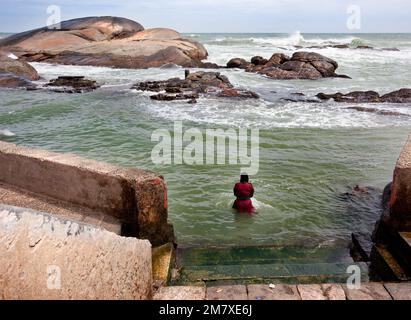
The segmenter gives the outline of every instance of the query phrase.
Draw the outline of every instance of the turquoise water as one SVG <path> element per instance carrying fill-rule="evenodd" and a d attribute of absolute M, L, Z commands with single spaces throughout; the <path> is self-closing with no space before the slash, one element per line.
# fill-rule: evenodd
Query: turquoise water
<path fill-rule="evenodd" d="M 169 189 L 169 218 L 175 227 L 179 243 L 183 245 L 207 245 L 311 244 L 315 246 L 331 246 L 347 242 L 352 231 L 371 230 L 378 215 L 378 194 L 366 200 L 363 207 L 348 201 L 340 195 L 356 184 L 371 186 L 381 189 L 390 181 L 395 162 L 411 128 L 411 118 L 402 116 L 386 116 L 346 109 L 350 105 L 340 105 L 332 102 L 321 104 L 283 101 L 294 92 L 301 92 L 309 96 L 322 92 L 349 91 L 359 89 L 373 89 L 383 93 L 403 87 L 410 87 L 411 57 L 411 35 L 302 35 L 297 33 L 289 35 L 252 34 L 188 34 L 193 38 L 204 43 L 210 55 L 208 60 L 222 64 L 232 57 L 250 57 L 257 54 L 268 57 L 275 52 L 293 53 L 295 44 L 305 46 L 343 43 L 366 44 L 378 47 L 398 47 L 401 51 L 397 52 L 345 49 L 310 49 L 335 59 L 340 63 L 339 73 L 350 75 L 353 79 L 325 79 L 317 81 L 276 81 L 239 70 L 219 70 L 235 84 L 259 92 L 260 100 L 234 101 L 229 99 L 203 98 L 195 105 L 178 102 L 157 102 L 150 100 L 148 94 L 127 89 L 131 84 L 143 80 L 165 79 L 185 74 L 182 68 L 164 69 L 132 70 L 40 64 L 33 64 L 43 78 L 40 83 L 59 75 L 85 75 L 104 84 L 102 89 L 90 93 L 75 95 L 38 91 L 0 90 L 0 140 L 66 152 L 74 152 L 92 158 L 127 166 L 137 166 L 156 171 L 165 176 Z M 251 178 L 256 190 L 255 204 L 260 212 L 253 217 L 233 214 L 231 210 L 233 184 L 237 181 L 240 165 L 154 165 L 149 154 L 156 143 L 151 141 L 151 134 L 158 128 L 172 129 L 175 120 L 182 121 L 185 129 L 197 128 L 203 131 L 212 128 L 258 128 L 260 132 L 260 172 Z M 410 105 L 372 105 L 380 109 L 397 111 L 411 115 Z"/>

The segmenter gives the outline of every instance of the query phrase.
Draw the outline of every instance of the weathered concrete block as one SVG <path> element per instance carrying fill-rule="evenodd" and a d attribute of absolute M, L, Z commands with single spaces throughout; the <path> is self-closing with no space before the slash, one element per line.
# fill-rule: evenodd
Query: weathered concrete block
<path fill-rule="evenodd" d="M 133 168 L 124 168 L 105 163 L 87 159 L 71 154 L 61 154 L 48 151 L 20 146 L 0 141 L 0 182 L 14 186 L 33 193 L 68 203 L 88 208 L 96 212 L 114 217 L 124 224 L 124 234 L 149 239 L 153 245 L 160 245 L 174 240 L 173 226 L 167 223 L 167 187 L 162 177 L 152 172 Z"/>
<path fill-rule="evenodd" d="M 311 284 L 309 285 L 298 285 L 298 290 L 300 294 L 302 300 L 346 300 L 345 293 L 341 285 L 337 284 Z"/>
<path fill-rule="evenodd" d="M 151 297 L 152 277 L 151 246 L 149 241 L 123 237 L 99 228 L 66 220 L 60 220 L 50 215 L 26 209 L 2 206 L 0 210 L 0 299 L 146 299 Z"/>
<path fill-rule="evenodd" d="M 247 285 L 249 298 L 251 300 L 301 300 L 300 296 L 295 285 L 275 285 L 275 287 L 271 288 L 267 285 L 255 285 Z"/>
<path fill-rule="evenodd" d="M 399 157 L 395 167 L 392 186 L 391 188 L 390 207 L 390 221 L 394 228 L 401 231 L 407 231 L 411 230 L 411 135 L 410 135 Z"/>
<path fill-rule="evenodd" d="M 158 291 L 153 295 L 153 300 L 205 300 L 206 291 L 204 286 L 171 286 L 169 287 L 160 287 Z"/>

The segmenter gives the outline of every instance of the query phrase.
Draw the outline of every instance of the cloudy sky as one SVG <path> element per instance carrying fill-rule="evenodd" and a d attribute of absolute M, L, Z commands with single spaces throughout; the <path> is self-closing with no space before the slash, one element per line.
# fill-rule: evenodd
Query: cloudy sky
<path fill-rule="evenodd" d="M 387 1 L 373 0 L 109 0 L 0 0 L 0 32 L 18 32 L 46 25 L 48 17 L 47 6 L 56 5 L 60 7 L 62 20 L 85 16 L 110 15 L 126 17 L 137 21 L 147 28 L 152 27 L 166 27 L 173 28 L 181 32 L 291 32 L 298 30 L 302 32 L 321 32 L 325 33 L 338 32 L 354 32 L 346 27 L 349 16 L 347 9 L 352 5 L 357 5 L 361 10 L 361 29 L 355 32 L 411 32 L 411 0 L 391 0 Z"/>

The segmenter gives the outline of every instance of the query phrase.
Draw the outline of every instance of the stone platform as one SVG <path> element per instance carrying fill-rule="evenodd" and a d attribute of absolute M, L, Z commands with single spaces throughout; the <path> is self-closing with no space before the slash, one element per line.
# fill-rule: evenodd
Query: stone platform
<path fill-rule="evenodd" d="M 158 300 L 411 300 L 411 282 L 405 283 L 382 283 L 373 282 L 362 284 L 359 289 L 349 289 L 346 285 L 338 284 L 315 284 L 293 285 L 243 285 L 221 286 L 179 286 L 161 287 L 158 291 L 154 293 L 153 299 Z"/>

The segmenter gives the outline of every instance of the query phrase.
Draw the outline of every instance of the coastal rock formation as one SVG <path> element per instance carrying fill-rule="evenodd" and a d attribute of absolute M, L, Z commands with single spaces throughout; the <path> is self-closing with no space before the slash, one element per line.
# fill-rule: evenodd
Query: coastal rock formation
<path fill-rule="evenodd" d="M 392 48 L 376 48 L 371 46 L 365 45 L 352 46 L 352 45 L 347 43 L 347 44 L 327 45 L 319 45 L 307 47 L 307 49 L 325 49 L 329 48 L 344 49 L 353 49 L 368 50 L 387 51 L 400 51 L 399 49 L 394 47 Z"/>
<path fill-rule="evenodd" d="M 150 81 L 137 83 L 131 88 L 136 90 L 159 92 L 159 93 L 150 97 L 151 99 L 168 101 L 175 100 L 188 100 L 192 103 L 195 103 L 200 94 L 212 94 L 219 97 L 244 98 L 258 98 L 257 94 L 251 91 L 239 88 L 234 88 L 226 76 L 223 75 L 218 72 L 209 72 L 200 71 L 189 74 L 187 71 L 185 79 L 177 78 L 173 78 L 163 81 Z"/>
<path fill-rule="evenodd" d="M 53 91 L 57 92 L 74 93 L 82 93 L 92 91 L 100 87 L 96 82 L 97 81 L 87 79 L 83 76 L 60 76 L 56 79 L 54 79 L 45 85 L 46 87 L 50 87 Z"/>
<path fill-rule="evenodd" d="M 411 103 L 411 89 L 405 88 L 399 90 L 391 92 L 387 94 L 380 96 L 380 94 L 374 91 L 356 91 L 345 94 L 339 92 L 334 94 L 330 94 L 320 93 L 316 95 L 320 100 L 327 100 L 332 99 L 337 102 L 352 103 Z"/>
<path fill-rule="evenodd" d="M 338 62 L 314 52 L 295 52 L 291 58 L 283 54 L 277 53 L 273 54 L 269 60 L 259 56 L 253 57 L 250 62 L 240 58 L 231 59 L 227 64 L 227 68 L 239 68 L 244 69 L 248 72 L 254 72 L 265 75 L 274 79 L 309 79 L 313 80 L 328 77 L 343 77 L 347 78 L 347 76 L 338 76 L 335 72 L 338 67 Z"/>
<path fill-rule="evenodd" d="M 165 64 L 172 63 L 182 66 L 191 67 L 203 66 L 201 60 L 207 58 L 207 51 L 200 43 L 187 39 L 183 39 L 181 35 L 174 30 L 159 28 L 145 30 L 139 23 L 128 19 L 116 17 L 86 17 L 61 22 L 61 29 L 53 29 L 45 27 L 13 35 L 0 40 L 0 48 L 12 52 L 21 58 L 30 61 L 37 61 L 64 64 L 101 66 L 127 68 L 140 68 L 159 67 Z"/>
<path fill-rule="evenodd" d="M 38 80 L 39 76 L 36 70 L 31 65 L 24 61 L 17 59 L 11 57 L 11 55 L 4 52 L 0 52 L 0 73 L 10 73 L 28 80 Z"/>
<path fill-rule="evenodd" d="M 37 72 L 31 65 L 24 61 L 14 58 L 10 53 L 4 52 L 0 52 L 0 87 L 11 88 L 19 88 L 21 87 L 29 89 L 34 89 L 35 87 L 31 80 L 38 80 L 39 76 Z"/>
<path fill-rule="evenodd" d="M 35 89 L 35 87 L 33 83 L 26 79 L 15 75 L 10 73 L 0 73 L 0 88 L 18 88 Z"/>

